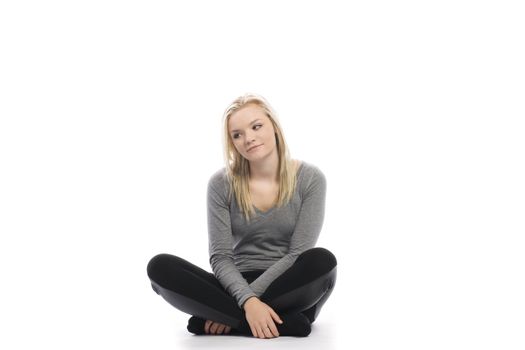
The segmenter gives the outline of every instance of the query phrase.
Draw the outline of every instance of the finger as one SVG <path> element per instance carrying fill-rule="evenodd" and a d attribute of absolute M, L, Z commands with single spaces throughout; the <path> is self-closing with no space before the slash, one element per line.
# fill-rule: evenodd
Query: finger
<path fill-rule="evenodd" d="M 261 338 L 265 338 L 265 334 L 263 329 L 262 328 L 264 327 L 259 326 L 257 327 L 258 337 Z"/>
<path fill-rule="evenodd" d="M 270 329 L 274 337 L 279 337 L 280 335 L 276 325 L 273 322 L 270 326 Z"/>
<path fill-rule="evenodd" d="M 213 322 L 210 328 L 210 332 L 213 334 L 216 334 L 217 329 L 219 325 L 218 323 L 214 322 Z"/>
<path fill-rule="evenodd" d="M 253 336 L 255 337 L 259 337 L 257 335 L 257 332 L 255 328 L 250 324 L 250 328 Z"/>
<path fill-rule="evenodd" d="M 231 331 L 231 327 L 230 326 L 226 326 L 224 333 L 227 334 Z"/>
<path fill-rule="evenodd" d="M 272 308 L 270 312 L 271 314 L 273 319 L 280 324 L 284 323 L 283 322 L 282 320 L 276 312 L 275 312 Z"/>
<path fill-rule="evenodd" d="M 217 334 L 222 334 L 226 326 L 222 324 L 219 324 L 218 328 L 217 329 Z"/>
<path fill-rule="evenodd" d="M 264 331 L 265 337 L 269 338 L 273 338 L 275 336 L 272 333 L 271 329 L 267 326 L 264 326 Z"/>
<path fill-rule="evenodd" d="M 208 334 L 209 334 L 209 329 L 212 322 L 213 321 L 207 320 L 206 319 L 205 326 L 205 333 Z"/>

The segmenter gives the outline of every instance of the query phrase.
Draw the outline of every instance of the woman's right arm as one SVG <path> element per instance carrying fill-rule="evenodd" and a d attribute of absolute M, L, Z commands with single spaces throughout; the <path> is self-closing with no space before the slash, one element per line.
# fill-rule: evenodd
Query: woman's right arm
<path fill-rule="evenodd" d="M 233 262 L 233 246 L 230 214 L 223 181 L 220 174 L 216 174 L 209 180 L 207 192 L 207 209 L 210 263 L 214 274 L 226 291 L 236 299 L 239 307 L 245 311 L 245 315 L 254 337 L 265 338 L 271 338 L 279 336 L 274 321 L 282 323 L 279 317 L 272 308 L 260 300 L 250 287 Z"/>
<path fill-rule="evenodd" d="M 208 181 L 207 198 L 207 213 L 209 244 L 209 260 L 214 274 L 225 290 L 236 300 L 239 307 L 241 308 L 246 300 L 251 297 L 257 295 L 249 286 L 247 282 L 241 274 L 233 261 L 233 243 L 229 207 L 226 196 L 222 174 L 217 173 Z"/>
<path fill-rule="evenodd" d="M 251 330 L 254 337 L 263 338 L 269 338 L 278 337 L 279 335 L 275 322 L 282 324 L 283 322 L 274 310 L 270 306 L 263 302 L 257 297 L 250 297 L 244 304 L 243 306 L 246 318 L 249 324 Z"/>

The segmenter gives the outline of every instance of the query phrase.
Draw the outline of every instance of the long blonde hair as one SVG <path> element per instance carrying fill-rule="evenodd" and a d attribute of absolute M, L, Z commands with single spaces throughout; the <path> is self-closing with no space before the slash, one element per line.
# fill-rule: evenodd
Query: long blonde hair
<path fill-rule="evenodd" d="M 259 106 L 265 113 L 272 123 L 275 131 L 277 151 L 278 153 L 278 173 L 279 189 L 277 202 L 276 206 L 281 207 L 290 201 L 295 190 L 297 180 L 296 177 L 296 170 L 290 156 L 288 149 L 277 115 L 266 99 L 260 95 L 252 93 L 247 93 L 235 99 L 226 109 L 223 116 L 223 142 L 224 158 L 227 177 L 229 185 L 229 201 L 234 193 L 240 209 L 244 214 L 248 223 L 255 214 L 255 210 L 251 200 L 249 188 L 249 161 L 245 158 L 236 150 L 228 130 L 228 124 L 230 116 L 235 112 L 248 104 L 253 104 Z"/>

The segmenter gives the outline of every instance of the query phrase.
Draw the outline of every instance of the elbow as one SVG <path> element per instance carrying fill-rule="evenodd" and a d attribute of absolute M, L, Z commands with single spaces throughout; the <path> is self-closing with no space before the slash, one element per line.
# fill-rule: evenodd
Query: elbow
<path fill-rule="evenodd" d="M 224 263 L 233 262 L 233 257 L 229 254 L 213 253 L 210 257 L 209 261 L 213 271 L 215 272 L 220 269 L 220 268 Z"/>

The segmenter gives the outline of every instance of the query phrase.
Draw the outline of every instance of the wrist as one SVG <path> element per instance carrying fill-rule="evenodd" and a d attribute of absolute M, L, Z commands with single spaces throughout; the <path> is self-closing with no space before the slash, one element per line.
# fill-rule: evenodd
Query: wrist
<path fill-rule="evenodd" d="M 246 308 L 255 303 L 259 301 L 259 298 L 255 296 L 252 296 L 245 301 L 243 305 L 243 309 L 246 310 Z"/>

